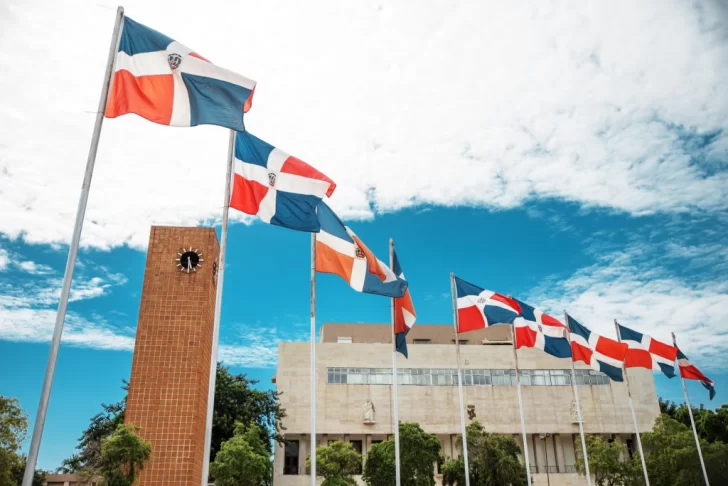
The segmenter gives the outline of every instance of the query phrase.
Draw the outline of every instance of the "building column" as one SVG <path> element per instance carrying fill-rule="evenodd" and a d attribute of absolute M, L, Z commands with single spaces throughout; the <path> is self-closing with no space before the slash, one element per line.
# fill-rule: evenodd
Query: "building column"
<path fill-rule="evenodd" d="M 538 473 L 542 472 L 539 466 L 545 464 L 543 453 L 543 449 L 541 449 L 543 441 L 538 437 L 538 434 L 531 434 L 531 441 L 533 452 L 533 459 L 531 463 L 532 466 L 536 466 L 536 472 Z"/>
<path fill-rule="evenodd" d="M 552 437 L 554 437 L 554 442 L 556 462 L 559 472 L 565 472 L 565 462 L 562 438 L 561 434 L 556 434 Z"/>
<path fill-rule="evenodd" d="M 299 437 L 299 463 L 298 461 L 299 474 L 306 475 L 306 460 L 308 453 L 310 438 L 303 437 Z"/>

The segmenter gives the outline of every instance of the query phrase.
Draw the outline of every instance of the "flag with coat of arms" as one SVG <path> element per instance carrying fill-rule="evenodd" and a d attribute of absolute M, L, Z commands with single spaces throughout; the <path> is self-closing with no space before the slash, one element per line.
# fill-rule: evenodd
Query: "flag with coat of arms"
<path fill-rule="evenodd" d="M 316 212 L 319 203 L 324 196 L 331 196 L 337 185 L 328 177 L 303 161 L 286 153 L 247 132 L 236 132 L 234 150 L 235 168 L 230 207 L 251 215 L 257 215 L 263 222 L 299 231 L 316 232 L 320 231 L 320 224 Z"/>
<path fill-rule="evenodd" d="M 394 298 L 403 298 L 408 286 L 404 279 L 400 278 L 370 251 L 351 229 L 346 226 L 323 200 L 318 205 L 317 214 L 320 225 L 320 231 L 316 234 L 315 267 L 317 272 L 338 275 L 348 283 L 350 287 L 359 292 L 379 295 Z"/>
<path fill-rule="evenodd" d="M 198 53 L 161 33 L 125 16 L 114 68 L 114 74 L 105 112 L 106 117 L 113 118 L 130 113 L 136 114 L 150 121 L 169 126 L 187 127 L 205 124 L 216 125 L 235 130 L 244 130 L 243 115 L 250 109 L 256 82 L 246 77 L 213 64 Z"/>

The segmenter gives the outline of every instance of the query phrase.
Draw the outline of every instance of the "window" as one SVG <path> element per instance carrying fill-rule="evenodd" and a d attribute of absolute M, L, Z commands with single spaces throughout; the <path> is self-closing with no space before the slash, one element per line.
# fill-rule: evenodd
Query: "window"
<path fill-rule="evenodd" d="M 430 344 L 432 340 L 428 339 L 413 339 L 413 343 L 416 344 Z"/>
<path fill-rule="evenodd" d="M 297 440 L 286 441 L 284 452 L 284 475 L 298 475 L 299 473 L 298 467 L 299 461 L 299 441 Z"/>
<path fill-rule="evenodd" d="M 392 368 L 327 368 L 327 384 L 372 385 L 392 385 Z M 456 386 L 458 382 L 457 369 L 429 368 L 399 368 L 398 373 L 398 383 L 402 385 L 429 386 Z M 461 371 L 462 382 L 464 386 L 513 386 L 517 384 L 516 371 L 512 369 L 465 369 Z M 525 386 L 571 386 L 571 371 L 567 370 L 526 369 L 520 371 L 521 384 Z M 591 386 L 610 384 L 609 378 L 601 372 L 583 369 L 574 371 L 574 377 L 578 385 Z"/>
<path fill-rule="evenodd" d="M 352 338 L 350 337 L 338 337 L 337 339 L 337 343 L 351 344 L 352 342 Z"/>
<path fill-rule="evenodd" d="M 460 339 L 458 341 L 460 345 L 467 345 L 469 342 L 469 340 L 465 339 L 466 340 Z M 451 341 L 454 345 L 455 343 L 455 339 L 452 339 Z"/>
<path fill-rule="evenodd" d="M 362 454 L 363 450 L 363 444 L 361 440 L 351 440 L 350 442 L 352 446 L 357 453 Z M 361 462 L 358 466 L 357 471 L 355 474 L 360 475 L 362 474 L 362 465 Z"/>

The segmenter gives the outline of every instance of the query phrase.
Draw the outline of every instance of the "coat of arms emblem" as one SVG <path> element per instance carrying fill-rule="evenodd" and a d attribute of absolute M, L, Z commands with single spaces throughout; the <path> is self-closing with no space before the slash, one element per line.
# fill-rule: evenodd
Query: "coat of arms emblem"
<path fill-rule="evenodd" d="M 272 187 L 276 186 L 275 185 L 276 179 L 276 174 L 272 172 L 268 174 L 269 185 Z"/>
<path fill-rule="evenodd" d="M 359 247 L 356 247 L 355 252 L 356 257 L 361 259 L 365 258 L 365 254 L 364 253 Z"/>
<path fill-rule="evenodd" d="M 182 61 L 182 56 L 176 53 L 172 53 L 168 55 L 168 63 L 171 69 L 173 70 L 177 69 L 180 65 Z"/>
<path fill-rule="evenodd" d="M 486 303 L 486 299 L 482 297 L 479 297 L 477 301 L 478 304 L 484 304 Z"/>

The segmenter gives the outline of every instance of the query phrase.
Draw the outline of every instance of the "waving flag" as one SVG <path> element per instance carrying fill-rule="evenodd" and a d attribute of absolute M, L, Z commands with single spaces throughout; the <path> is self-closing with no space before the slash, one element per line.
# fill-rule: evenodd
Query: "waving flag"
<path fill-rule="evenodd" d="M 542 312 L 521 301 L 515 299 L 520 309 L 520 315 L 514 321 L 517 348 L 526 347 L 538 348 L 551 355 L 560 358 L 571 357 L 571 349 L 567 335 L 568 330 L 564 324 L 549 315 Z"/>
<path fill-rule="evenodd" d="M 325 175 L 302 161 L 278 149 L 247 132 L 237 132 L 235 142 L 235 173 L 230 206 L 247 214 L 256 215 L 264 222 L 300 231 L 319 232 L 320 226 L 316 211 L 318 204 L 324 196 L 331 196 L 336 187 L 335 183 Z"/>
<path fill-rule="evenodd" d="M 408 287 L 403 297 L 394 300 L 394 314 L 395 318 L 394 327 L 396 350 L 402 354 L 407 358 L 408 356 L 406 337 L 407 334 L 414 324 L 416 320 L 416 314 Z M 397 278 L 402 280 L 406 280 L 398 259 L 396 253 L 397 252 L 393 252 L 393 271 Z"/>
<path fill-rule="evenodd" d="M 711 401 L 714 398 L 715 394 L 714 382 L 708 378 L 693 364 L 689 360 L 686 355 L 685 355 L 678 349 L 677 354 L 677 358 L 681 377 L 684 379 L 695 380 L 699 380 L 703 386 L 709 391 L 709 397 Z"/>
<path fill-rule="evenodd" d="M 583 326 L 571 317 L 567 315 L 572 352 L 572 358 L 574 362 L 580 361 L 605 374 L 614 381 L 623 381 L 622 367 L 628 350 L 627 344 L 618 342 L 595 333 Z"/>
<path fill-rule="evenodd" d="M 520 308 L 515 300 L 494 292 L 480 288 L 456 277 L 455 276 L 458 320 L 458 332 L 466 332 L 483 328 L 496 324 L 512 324 L 520 314 Z"/>
<path fill-rule="evenodd" d="M 318 206 L 318 217 L 320 224 L 320 231 L 316 237 L 316 272 L 335 274 L 346 280 L 353 289 L 360 292 L 380 295 L 395 298 L 403 298 L 407 289 L 407 282 L 399 278 L 365 246 L 361 240 L 351 231 L 322 200 Z"/>
<path fill-rule="evenodd" d="M 245 77 L 217 66 L 187 47 L 156 31 L 125 17 L 123 22 L 121 38 L 117 54 L 112 88 L 105 115 L 111 119 L 131 112 L 158 124 L 185 127 L 207 124 L 216 125 L 239 131 L 244 130 L 242 114 L 250 108 L 256 82 Z"/>
<path fill-rule="evenodd" d="M 618 323 L 619 334 L 622 342 L 628 345 L 629 348 L 625 358 L 625 368 L 638 367 L 660 371 L 670 378 L 675 377 L 674 364 L 677 354 L 677 347 L 660 342 L 647 335 L 637 332 Z"/>

